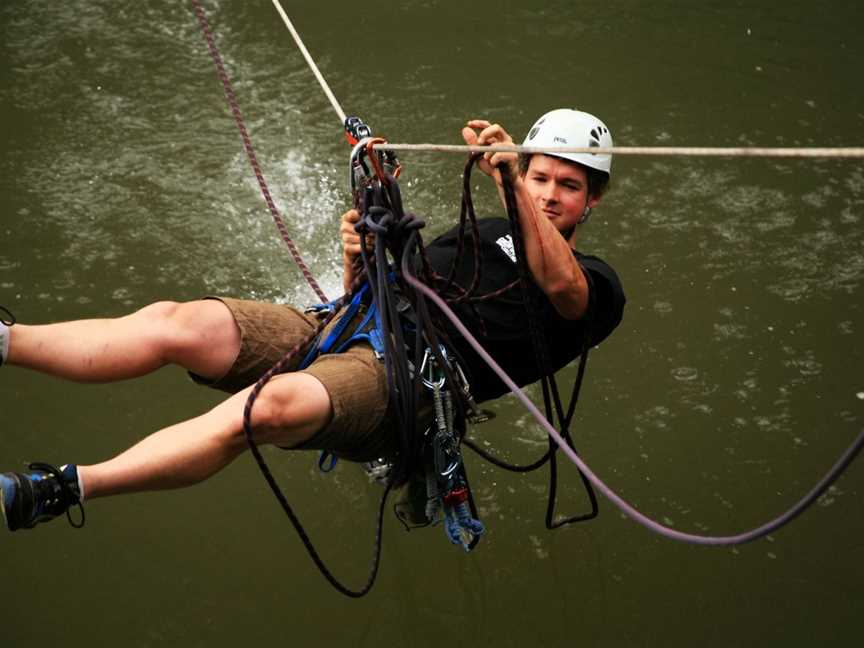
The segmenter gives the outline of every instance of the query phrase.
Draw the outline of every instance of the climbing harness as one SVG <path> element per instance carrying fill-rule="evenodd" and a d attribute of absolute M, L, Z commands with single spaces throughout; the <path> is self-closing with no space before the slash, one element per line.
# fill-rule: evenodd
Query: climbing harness
<path fill-rule="evenodd" d="M 320 354 L 331 353 L 341 353 L 354 343 L 364 341 L 370 344 L 379 359 L 383 358 L 384 344 L 378 320 L 378 309 L 374 302 L 369 302 L 369 283 L 363 283 L 353 296 L 336 324 L 324 339 L 317 338 L 299 365 L 299 369 L 306 369 Z M 336 315 L 337 301 L 314 305 L 306 309 L 306 313 L 313 313 L 319 316 L 323 313 Z M 354 324 L 353 332 L 347 332 Z M 359 316 L 359 322 L 355 322 Z"/>

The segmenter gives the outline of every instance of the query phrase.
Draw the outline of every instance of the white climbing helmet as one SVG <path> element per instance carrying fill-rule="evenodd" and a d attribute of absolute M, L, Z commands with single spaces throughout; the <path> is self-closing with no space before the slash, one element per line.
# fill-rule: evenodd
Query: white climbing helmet
<path fill-rule="evenodd" d="M 523 146 L 538 147 L 612 147 L 613 143 L 610 131 L 602 121 L 588 113 L 571 109 L 556 109 L 545 114 L 536 121 L 523 142 Z M 568 153 L 548 153 L 554 156 L 569 160 L 611 175 L 612 156 L 608 154 Z"/>

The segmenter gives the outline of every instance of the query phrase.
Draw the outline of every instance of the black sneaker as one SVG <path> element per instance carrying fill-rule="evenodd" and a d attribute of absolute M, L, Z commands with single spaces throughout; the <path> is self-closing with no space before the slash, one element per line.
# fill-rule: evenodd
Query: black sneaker
<path fill-rule="evenodd" d="M 71 525 L 76 528 L 80 528 L 84 525 L 85 517 L 77 486 L 77 474 L 74 466 L 66 466 L 63 471 L 44 463 L 30 463 L 28 473 L 0 473 L 0 503 L 7 527 L 11 531 L 23 528 L 32 528 L 37 524 L 54 518 L 65 512 Z M 79 522 L 73 521 L 69 508 L 78 505 L 81 513 Z M 70 478 L 74 475 L 75 482 Z"/>

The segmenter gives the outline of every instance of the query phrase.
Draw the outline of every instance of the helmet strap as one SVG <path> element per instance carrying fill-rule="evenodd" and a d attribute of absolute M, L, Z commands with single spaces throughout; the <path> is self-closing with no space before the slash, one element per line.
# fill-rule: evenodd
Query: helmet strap
<path fill-rule="evenodd" d="M 586 222 L 589 218 L 591 213 L 591 207 L 587 206 L 585 207 L 582 215 L 577 222 L 578 224 L 582 224 Z"/>

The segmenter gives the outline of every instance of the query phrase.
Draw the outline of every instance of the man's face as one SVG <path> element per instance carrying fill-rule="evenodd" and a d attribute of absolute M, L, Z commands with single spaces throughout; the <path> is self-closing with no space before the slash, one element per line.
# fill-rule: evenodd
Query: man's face
<path fill-rule="evenodd" d="M 571 232 L 582 216 L 586 207 L 592 207 L 598 202 L 598 198 L 589 197 L 586 171 L 581 165 L 567 160 L 546 155 L 536 154 L 531 157 L 523 182 L 539 213 L 545 215 L 561 234 Z"/>

